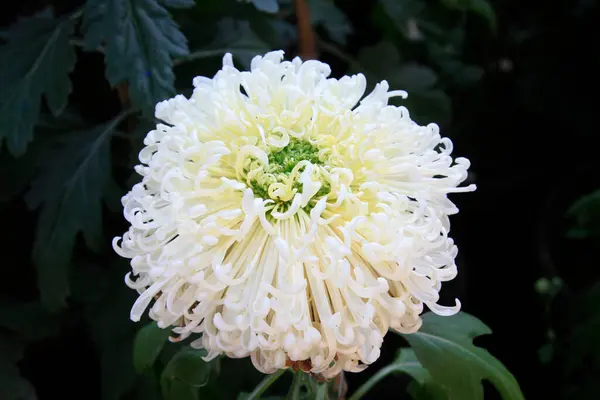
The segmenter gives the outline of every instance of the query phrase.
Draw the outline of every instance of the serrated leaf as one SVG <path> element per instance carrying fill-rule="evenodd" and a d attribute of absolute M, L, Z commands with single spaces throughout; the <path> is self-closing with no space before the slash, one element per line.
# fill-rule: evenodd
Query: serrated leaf
<path fill-rule="evenodd" d="M 99 250 L 103 242 L 102 235 L 102 201 L 108 190 L 115 187 L 111 175 L 110 138 L 121 118 L 117 118 L 111 122 L 83 132 L 72 132 L 57 139 L 57 143 L 40 162 L 40 171 L 26 196 L 26 200 L 30 209 L 41 209 L 38 219 L 33 255 L 38 274 L 38 283 L 43 303 L 51 309 L 58 309 L 65 305 L 65 300 L 69 293 L 69 285 L 68 280 L 71 255 L 77 234 L 82 231 L 87 245 L 94 250 Z"/>
<path fill-rule="evenodd" d="M 321 25 L 327 32 L 332 40 L 342 44 L 346 44 L 348 35 L 352 33 L 353 29 L 349 20 L 341 10 L 337 8 L 333 0 L 308 0 L 310 11 L 311 23 L 314 25 Z"/>
<path fill-rule="evenodd" d="M 252 0 L 253 5 L 259 10 L 268 13 L 275 13 L 279 11 L 279 6 L 277 0 Z"/>
<path fill-rule="evenodd" d="M 186 39 L 167 10 L 155 0 L 87 0 L 84 16 L 85 48 L 89 50 L 95 49 L 104 43 L 107 79 L 113 87 L 127 81 L 132 104 L 143 110 L 146 115 L 153 115 L 156 103 L 174 95 L 174 79 L 172 57 L 184 57 L 189 53 Z"/>
<path fill-rule="evenodd" d="M 160 353 L 172 330 L 159 328 L 155 321 L 139 330 L 134 341 L 133 356 L 133 363 L 136 371 L 141 372 L 152 366 Z"/>
<path fill-rule="evenodd" d="M 0 142 L 5 139 L 8 149 L 16 156 L 24 153 L 28 144 L 33 138 L 33 128 L 39 117 L 41 100 L 44 95 L 49 109 L 55 115 L 59 115 L 66 105 L 71 88 L 69 74 L 73 69 L 75 62 L 75 53 L 69 42 L 69 37 L 73 31 L 73 22 L 64 18 L 54 19 L 52 9 L 48 8 L 33 16 L 19 20 L 5 32 L 4 37 L 7 43 L 0 48 L 0 59 L 5 61 L 0 62 Z"/>
<path fill-rule="evenodd" d="M 428 371 L 436 383 L 444 387 L 447 391 L 450 399 L 483 399 L 483 389 L 482 380 L 488 380 L 494 385 L 503 398 L 513 400 L 524 399 L 518 384 L 514 377 L 499 360 L 494 357 L 486 350 L 474 345 L 472 340 L 481 335 L 490 334 L 491 330 L 483 323 L 471 315 L 462 312 L 451 317 L 443 317 L 430 313 L 424 315 L 422 328 L 416 333 L 403 335 L 410 344 L 420 362 Z"/>
<path fill-rule="evenodd" d="M 194 6 L 195 4 L 195 0 L 160 0 L 162 4 L 163 4 L 168 7 L 175 8 L 189 8 Z"/>
<path fill-rule="evenodd" d="M 497 31 L 497 27 L 496 16 L 494 10 L 492 6 L 488 0 L 442 0 L 443 4 L 450 8 L 473 12 L 479 15 L 484 18 L 487 22 L 491 31 L 494 33 Z"/>
<path fill-rule="evenodd" d="M 223 49 L 223 52 L 230 52 L 245 68 L 249 68 L 252 59 L 257 55 L 262 55 L 270 50 L 270 47 L 252 31 L 250 24 L 246 21 L 239 21 L 229 18 L 225 18 L 218 23 L 218 33 L 217 37 L 210 48 Z"/>

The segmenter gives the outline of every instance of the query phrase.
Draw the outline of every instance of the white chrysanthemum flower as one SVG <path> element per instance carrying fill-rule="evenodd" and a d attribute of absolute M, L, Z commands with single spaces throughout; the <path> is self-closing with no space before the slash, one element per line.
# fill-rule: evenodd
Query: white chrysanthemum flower
<path fill-rule="evenodd" d="M 250 73 L 235 69 L 230 53 L 224 56 L 223 67 L 213 78 L 195 77 L 192 98 L 178 97 L 157 104 L 156 117 L 166 122 L 147 134 L 136 171 L 144 178 L 123 198 L 124 216 L 132 225 L 122 238 L 114 238 L 114 248 L 121 256 L 131 258 L 133 273 L 126 276 L 126 283 L 141 294 L 130 312 L 136 322 L 153 301 L 149 314 L 162 327 L 176 326 L 172 331 L 184 338 L 196 332 L 202 335 L 191 345 L 208 350 L 208 359 L 224 353 L 233 358 L 250 356 L 256 368 L 266 373 L 295 364 L 330 378 L 341 370 L 359 371 L 378 359 L 384 335 L 391 328 L 408 334 L 419 329 L 424 304 L 440 315 L 455 314 L 461 303 L 448 307 L 437 305 L 441 283 L 455 278 L 457 249 L 449 235 L 449 216 L 458 211 L 446 194 L 474 190 L 474 186 L 456 187 L 467 178 L 468 159 L 451 159 L 452 142 L 439 136 L 438 125 L 420 126 L 411 120 L 406 108 L 387 105 L 391 96 L 407 96 L 403 91 L 388 91 L 387 81 L 380 82 L 369 96 L 363 97 L 367 82 L 362 74 L 329 80 L 330 66 L 317 61 L 282 61 L 282 50 L 253 58 Z"/>

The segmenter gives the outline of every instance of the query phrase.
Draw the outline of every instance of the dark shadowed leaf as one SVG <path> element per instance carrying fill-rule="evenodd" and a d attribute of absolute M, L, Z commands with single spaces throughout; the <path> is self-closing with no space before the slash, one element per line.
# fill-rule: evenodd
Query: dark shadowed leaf
<path fill-rule="evenodd" d="M 37 398 L 34 388 L 29 382 L 21 376 L 17 364 L 21 360 L 23 353 L 23 348 L 22 343 L 17 340 L 13 337 L 0 332 L 0 399 L 5 400 L 36 400 Z"/>
<path fill-rule="evenodd" d="M 401 66 L 396 73 L 391 76 L 390 80 L 401 89 L 409 91 L 416 91 L 430 88 L 436 84 L 437 80 L 437 76 L 432 69 L 415 63 L 408 63 Z"/>
<path fill-rule="evenodd" d="M 391 90 L 401 89 L 408 91 L 408 99 L 402 99 L 398 97 L 390 99 L 393 105 L 402 105 L 407 107 L 412 118 L 420 124 L 426 124 L 433 122 L 443 126 L 450 122 L 452 111 L 450 98 L 442 90 L 435 87 L 438 79 L 436 73 L 431 68 L 415 63 L 403 63 L 394 45 L 387 41 L 383 41 L 375 45 L 362 48 L 359 53 L 358 62 L 354 67 L 355 72 L 365 72 L 371 88 L 377 82 L 385 79 L 389 82 Z"/>
<path fill-rule="evenodd" d="M 568 236 L 574 238 L 581 238 L 600 234 L 600 189 L 593 192 L 578 199 L 569 209 L 567 214 L 575 219 L 575 224 L 568 232 Z"/>
<path fill-rule="evenodd" d="M 406 24 L 410 19 L 414 19 L 419 17 L 425 8 L 426 4 L 423 0 L 405 0 L 401 1 L 395 0 L 379 0 L 385 12 L 399 29 L 403 32 L 406 28 Z"/>
<path fill-rule="evenodd" d="M 441 385 L 447 392 L 451 400 L 471 399 L 476 400 L 484 398 L 484 394 L 482 380 L 487 380 L 491 382 L 502 396 L 503 399 L 510 400 L 524 399 L 518 384 L 512 374 L 505 368 L 503 364 L 486 350 L 474 345 L 472 340 L 481 335 L 490 334 L 491 330 L 483 323 L 471 315 L 462 312 L 451 317 L 442 317 L 429 312 L 423 316 L 423 326 L 417 333 L 402 335 L 410 344 L 418 359 L 431 375 L 435 383 Z"/>
<path fill-rule="evenodd" d="M 57 315 L 51 313 L 38 302 L 32 302 L 16 303 L 4 302 L 0 304 L 0 327 L 7 329 L 19 335 L 22 340 L 29 341 L 35 341 L 57 333 L 59 330 L 59 320 Z"/>
<path fill-rule="evenodd" d="M 269 36 L 273 42 L 275 48 L 286 48 L 297 41 L 297 31 L 295 25 L 285 21 L 272 18 L 268 18 L 270 19 L 266 19 L 266 28 L 271 30 Z"/>
<path fill-rule="evenodd" d="M 200 388 L 206 385 L 209 381 L 212 369 L 215 368 L 219 360 L 217 359 L 207 362 L 202 359 L 207 354 L 205 350 L 199 350 L 188 347 L 183 347 L 169 362 L 163 371 L 161 378 L 161 385 L 163 388 L 168 387 L 175 382 L 181 383 L 196 388 Z"/>
<path fill-rule="evenodd" d="M 220 21 L 218 35 L 211 47 L 215 49 L 222 49 L 223 54 L 229 52 L 246 68 L 250 67 L 251 60 L 257 55 L 261 55 L 269 51 L 270 47 L 252 31 L 250 24 L 246 21 L 239 21 L 229 18 L 227 18 Z"/>
<path fill-rule="evenodd" d="M 164 394 L 164 400 L 199 400 L 199 389 L 196 387 L 190 386 L 180 381 L 172 381 L 169 385 L 168 390 Z"/>
<path fill-rule="evenodd" d="M 152 366 L 157 358 L 171 333 L 171 329 L 163 329 L 159 328 L 155 321 L 138 330 L 134 344 L 133 353 L 133 361 L 135 368 L 139 373 Z"/>
<path fill-rule="evenodd" d="M 74 280 L 80 290 L 73 293 L 73 301 L 83 306 L 84 315 L 100 360 L 101 376 L 101 385 L 100 392 L 102 400 L 121 400 L 125 394 L 134 391 L 137 377 L 133 364 L 132 354 L 134 337 L 139 324 L 132 323 L 129 318 L 129 311 L 136 298 L 136 292 L 128 288 L 123 282 L 123 276 L 128 270 L 126 263 L 119 262 L 113 265 L 80 264 L 74 272 Z"/>
<path fill-rule="evenodd" d="M 71 86 L 69 75 L 75 65 L 75 53 L 68 40 L 73 30 L 73 24 L 69 19 L 55 18 L 49 8 L 33 16 L 19 20 L 5 32 L 3 36 L 7 43 L 0 47 L 0 86 L 0 141 L 5 138 L 8 149 L 17 156 L 24 153 L 28 144 L 33 138 L 33 128 L 39 116 L 42 96 L 44 96 L 49 109 L 55 115 L 59 115 L 66 105 Z"/>
<path fill-rule="evenodd" d="M 311 21 L 313 25 L 318 25 L 322 26 L 333 40 L 344 45 L 346 43 L 347 37 L 352 31 L 352 25 L 346 16 L 341 10 L 337 8 L 333 0 L 308 0 L 310 11 Z"/>
<path fill-rule="evenodd" d="M 102 396 L 102 400 L 120 400 L 124 394 L 132 390 L 136 380 L 136 375 L 131 361 L 132 345 L 131 340 L 128 338 L 113 343 L 109 346 L 102 348 L 100 352 L 101 358 L 101 374 Z"/>
<path fill-rule="evenodd" d="M 136 400 L 162 400 L 159 384 L 156 374 L 153 369 L 147 369 L 144 373 L 139 382 L 136 393 Z"/>
<path fill-rule="evenodd" d="M 195 4 L 195 0 L 161 0 L 161 3 L 168 7 L 177 8 L 189 8 L 194 6 Z"/>
<path fill-rule="evenodd" d="M 106 64 L 106 76 L 113 87 L 127 81 L 133 105 L 140 107 L 148 116 L 153 114 L 156 103 L 174 95 L 174 77 L 172 69 L 172 57 L 181 57 L 188 54 L 187 40 L 167 10 L 155 0 L 89 0 L 86 4 L 84 16 L 85 49 L 92 50 L 104 45 Z"/>
<path fill-rule="evenodd" d="M 488 24 L 491 31 L 495 33 L 497 29 L 496 15 L 493 8 L 491 4 L 488 0 L 442 0 L 442 3 L 448 7 L 465 11 L 470 11 L 479 15 L 486 20 Z"/>
<path fill-rule="evenodd" d="M 279 6 L 277 0 L 252 0 L 252 2 L 257 9 L 264 12 L 271 13 L 275 13 L 279 11 Z"/>
<path fill-rule="evenodd" d="M 120 117 L 110 122 L 86 131 L 74 132 L 58 137 L 53 147 L 49 149 L 45 158 L 39 160 L 40 170 L 25 199 L 31 209 L 40 209 L 33 254 L 38 273 L 38 280 L 42 301 L 47 306 L 53 309 L 62 308 L 69 293 L 68 275 L 70 260 L 77 234 L 81 231 L 88 246 L 94 250 L 100 250 L 102 243 L 102 200 L 109 190 L 116 190 L 111 175 L 110 138 L 121 119 Z"/>
<path fill-rule="evenodd" d="M 392 99 L 392 104 L 406 106 L 410 113 L 412 119 L 421 124 L 428 124 L 433 122 L 443 127 L 448 125 L 452 116 L 451 98 L 443 91 L 439 89 L 428 89 L 426 90 L 414 90 L 409 92 L 407 100 L 398 98 Z"/>

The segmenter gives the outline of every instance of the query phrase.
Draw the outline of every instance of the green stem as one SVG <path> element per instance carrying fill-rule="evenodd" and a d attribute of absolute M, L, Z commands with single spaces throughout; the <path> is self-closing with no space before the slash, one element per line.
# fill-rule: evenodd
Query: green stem
<path fill-rule="evenodd" d="M 327 400 L 328 398 L 328 385 L 326 384 L 322 384 L 318 386 L 317 389 L 315 397 L 316 400 Z"/>
<path fill-rule="evenodd" d="M 259 383 L 248 397 L 247 400 L 252 400 L 257 399 L 282 375 L 285 371 L 284 369 L 280 369 L 274 373 L 267 376 Z"/>
<path fill-rule="evenodd" d="M 286 400 L 298 400 L 300 396 L 300 388 L 302 387 L 303 379 L 303 374 L 305 374 L 306 373 L 299 369 L 294 373 L 293 381 L 288 393 L 287 397 L 286 395 Z"/>
<path fill-rule="evenodd" d="M 215 49 L 211 50 L 201 50 L 192 52 L 188 55 L 184 57 L 173 60 L 173 66 L 177 66 L 181 64 L 199 59 L 212 57 L 222 55 L 231 51 L 228 49 Z"/>
<path fill-rule="evenodd" d="M 374 375 L 366 382 L 355 392 L 347 400 L 359 400 L 380 381 L 386 377 L 391 374 L 398 373 L 402 373 L 405 365 L 401 366 L 395 365 L 388 365 L 380 370 Z"/>

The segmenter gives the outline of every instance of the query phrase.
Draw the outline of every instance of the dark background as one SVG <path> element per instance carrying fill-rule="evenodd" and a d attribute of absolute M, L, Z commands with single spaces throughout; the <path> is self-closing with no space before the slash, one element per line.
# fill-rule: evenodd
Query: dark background
<path fill-rule="evenodd" d="M 476 340 L 504 363 L 519 381 L 526 398 L 562 398 L 566 386 L 579 384 L 562 373 L 560 363 L 542 364 L 537 351 L 545 344 L 549 318 L 558 330 L 569 330 L 569 316 L 575 312 L 578 297 L 598 279 L 597 242 L 593 239 L 568 239 L 565 232 L 572 223 L 566 216 L 567 209 L 578 198 L 600 187 L 597 171 L 599 138 L 597 123 L 600 63 L 599 6 L 595 0 L 526 1 L 504 0 L 492 2 L 498 17 L 498 34 L 494 36 L 477 20 L 468 23 L 463 59 L 484 68 L 484 75 L 480 82 L 468 88 L 447 91 L 453 101 L 453 121 L 442 133 L 453 140 L 456 154 L 470 159 L 472 176 L 479 189 L 474 193 L 453 196 L 461 212 L 452 219 L 452 234 L 459 247 L 459 277 L 442 292 L 449 298 L 460 297 L 465 311 L 475 315 L 491 327 L 494 335 Z M 29 346 L 20 365 L 22 375 L 33 383 L 40 398 L 99 398 L 101 366 L 82 310 L 75 304 L 60 317 L 58 334 Z M 1 248 L 3 271 L 0 298 L 29 300 L 37 296 L 34 268 L 29 258 L 34 237 L 35 214 L 28 212 L 21 198 L 0 205 L 0 219 L 3 229 Z M 103 78 L 104 67 L 101 55 L 79 53 L 76 69 L 72 75 L 74 90 L 71 99 L 88 119 L 101 122 L 113 116 L 119 108 L 118 98 Z M 345 51 L 354 55 L 362 45 L 376 42 L 379 38 L 369 19 L 364 17 L 374 5 L 374 0 L 338 3 L 352 21 L 355 31 Z M 543 298 L 533 289 L 537 278 L 561 276 L 567 286 L 554 302 L 550 316 L 546 313 Z M 1 4 L 0 23 L 4 26 L 45 6 L 48 1 L 20 1 Z M 391 335 L 384 345 L 381 360 L 360 375 L 347 375 L 351 388 L 355 388 L 394 356 L 396 345 L 402 341 Z M 389 378 L 370 393 L 369 398 L 395 398 L 401 378 Z M 123 231 L 124 224 L 117 216 L 106 220 L 104 229 L 110 237 Z M 320 57 L 332 64 L 334 77 L 346 73 L 345 65 L 324 51 Z M 57 10 L 68 12 L 79 5 L 79 1 L 55 2 Z"/>

